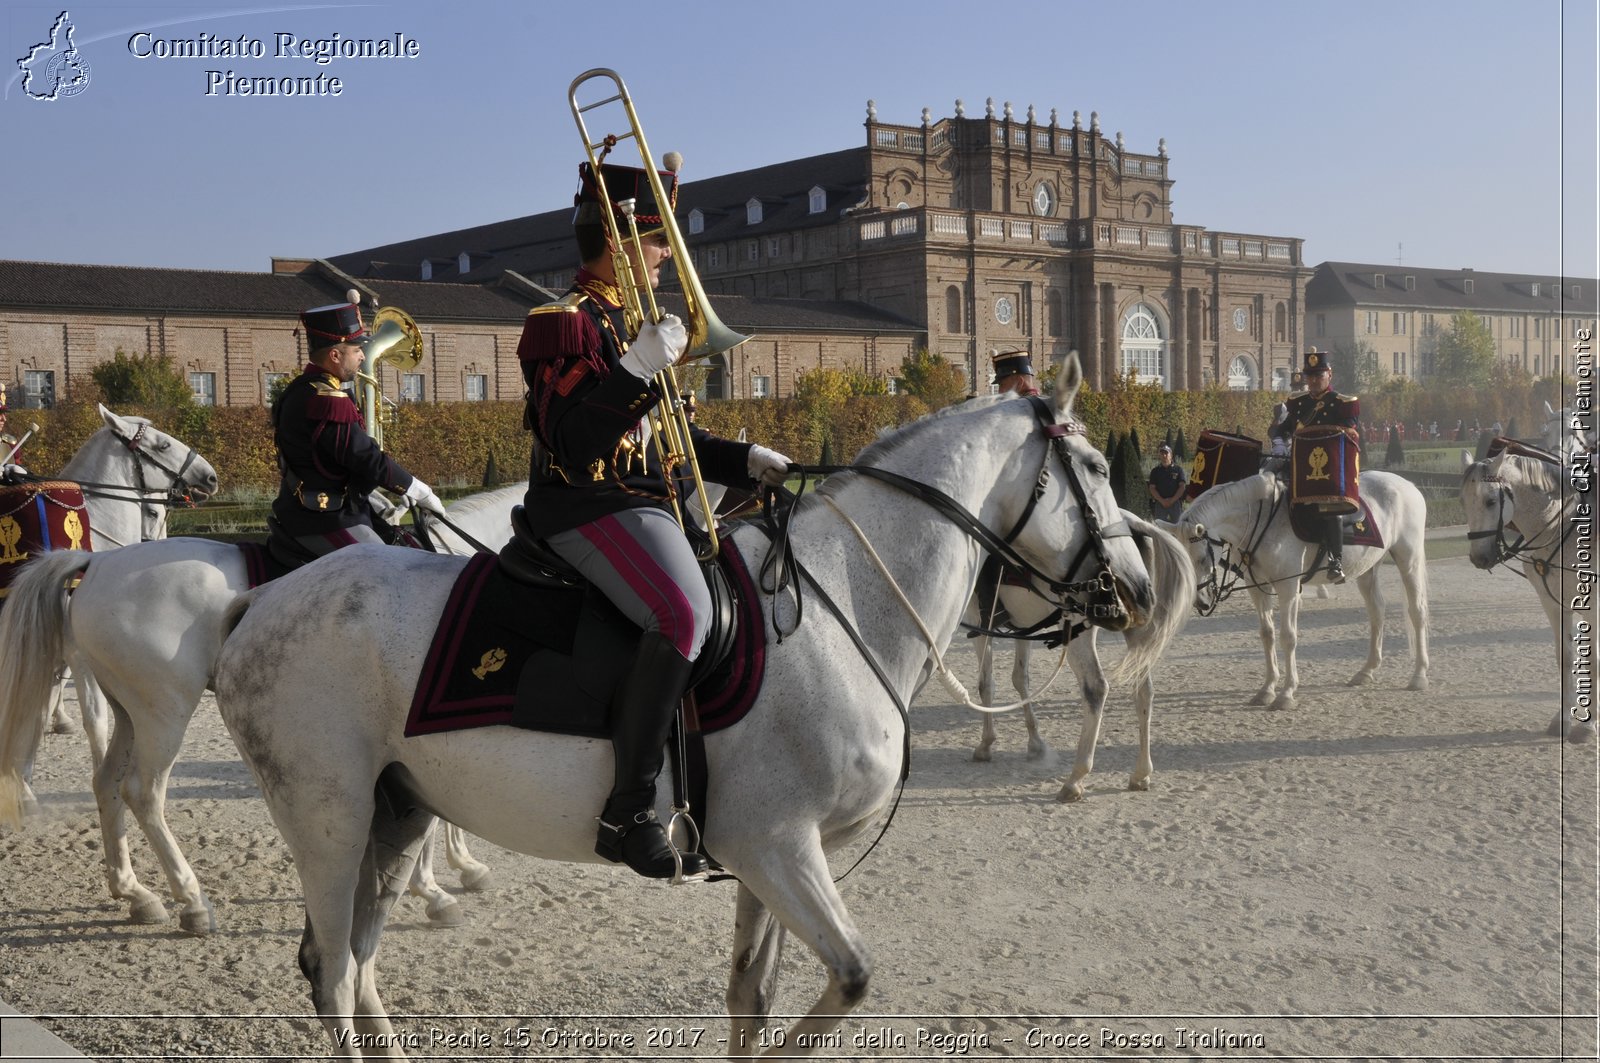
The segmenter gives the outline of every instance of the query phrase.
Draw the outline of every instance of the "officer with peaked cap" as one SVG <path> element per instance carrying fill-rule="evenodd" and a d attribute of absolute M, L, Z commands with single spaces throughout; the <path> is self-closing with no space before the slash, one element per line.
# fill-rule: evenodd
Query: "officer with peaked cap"
<path fill-rule="evenodd" d="M 375 516 L 368 495 L 378 487 L 399 494 L 411 504 L 442 514 L 444 508 L 430 487 L 383 452 L 369 436 L 357 403 L 341 386 L 354 379 L 366 356 L 362 342 L 367 336 L 356 305 L 345 303 L 309 308 L 300 315 L 311 353 L 303 371 L 287 385 L 272 407 L 271 416 L 281 475 L 280 491 L 272 507 L 273 535 L 287 537 L 305 553 L 318 557 L 352 544 L 392 542 L 396 530 Z"/>
<path fill-rule="evenodd" d="M 1304 355 L 1303 377 L 1309 390 L 1286 400 L 1283 419 L 1275 421 L 1269 430 L 1275 456 L 1287 456 L 1291 441 L 1298 427 L 1326 425 L 1343 428 L 1354 446 L 1360 447 L 1358 424 L 1360 409 L 1358 397 L 1341 395 L 1331 388 L 1332 370 L 1327 353 L 1312 349 Z M 1347 579 L 1342 567 L 1343 536 L 1340 515 L 1336 513 L 1321 513 L 1322 546 L 1328 557 L 1327 576 L 1330 583 L 1341 584 Z"/>
<path fill-rule="evenodd" d="M 1002 352 L 992 352 L 996 388 L 1001 395 L 1011 391 L 1021 396 L 1036 395 L 1040 393 L 1029 352 L 1019 349 L 1012 349 Z"/>
<path fill-rule="evenodd" d="M 646 171 L 602 163 L 603 195 L 587 162 L 582 165 L 573 224 L 581 268 L 565 299 L 530 312 L 517 353 L 529 388 L 526 422 L 535 434 L 525 511 L 533 531 L 644 630 L 633 660 L 627 663 L 610 710 L 615 766 L 613 788 L 600 816 L 595 852 L 646 877 L 671 878 L 677 870 L 674 849 L 654 810 L 668 733 L 711 619 L 712 602 L 695 553 L 670 509 L 669 483 L 647 438 L 649 413 L 663 400 L 654 377 L 678 361 L 688 345 L 685 325 L 672 315 L 629 331 L 618 268 L 630 270 L 637 290 L 658 286 L 662 264 L 673 254 L 662 220 L 675 202 L 658 203 Z M 705 480 L 735 486 L 783 483 L 789 459 L 764 447 L 727 440 L 692 426 L 693 445 Z M 696 853 L 680 853 L 685 876 L 705 871 L 707 861 Z M 640 238 L 630 238 L 622 204 L 631 199 Z M 663 190 L 676 201 L 676 172 L 659 173 Z M 621 233 L 625 247 L 613 247 L 613 232 Z"/>

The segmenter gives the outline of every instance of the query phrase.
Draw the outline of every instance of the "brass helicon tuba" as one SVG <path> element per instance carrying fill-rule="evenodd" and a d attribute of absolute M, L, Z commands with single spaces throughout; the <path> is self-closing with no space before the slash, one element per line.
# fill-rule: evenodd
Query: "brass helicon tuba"
<path fill-rule="evenodd" d="M 597 68 L 579 75 L 569 86 L 569 104 L 584 143 L 588 163 L 602 204 L 612 204 L 601 169 L 603 158 L 620 140 L 632 138 L 642 159 L 642 167 L 661 211 L 662 225 L 675 263 L 686 306 L 686 325 L 689 336 L 686 360 L 712 359 L 750 339 L 726 327 L 711 310 L 643 133 L 634 105 L 620 76 L 613 69 Z M 701 561 L 715 557 L 719 546 L 713 510 L 694 449 L 685 403 L 671 366 L 655 376 L 663 401 L 652 418 L 652 436 L 658 461 L 671 489 L 679 468 L 687 471 L 706 522 L 708 544 L 698 551 Z M 659 322 L 663 316 L 649 283 L 637 284 L 624 241 L 640 239 L 631 199 L 617 205 L 626 220 L 626 233 L 610 208 L 602 211 L 613 252 L 614 272 L 623 297 L 626 323 L 632 335 L 645 323 Z M 626 113 L 628 132 L 592 139 L 583 115 L 598 108 L 619 102 Z M 616 90 L 611 96 L 585 105 L 578 102 L 578 91 L 587 81 L 608 79 Z M 670 491 L 677 522 L 687 529 L 686 515 L 675 490 Z M 671 152 L 663 161 L 670 172 L 677 172 L 682 158 Z"/>
<path fill-rule="evenodd" d="M 392 307 L 383 307 L 374 314 L 372 330 L 362 343 L 366 356 L 364 371 L 357 371 L 357 390 L 358 402 L 370 436 L 381 450 L 384 446 L 384 426 L 393 420 L 393 403 L 382 395 L 378 373 L 380 364 L 392 366 L 399 372 L 406 373 L 418 366 L 425 351 L 423 338 L 415 321 L 405 311 Z M 389 402 L 391 409 L 384 409 L 384 402 Z"/>

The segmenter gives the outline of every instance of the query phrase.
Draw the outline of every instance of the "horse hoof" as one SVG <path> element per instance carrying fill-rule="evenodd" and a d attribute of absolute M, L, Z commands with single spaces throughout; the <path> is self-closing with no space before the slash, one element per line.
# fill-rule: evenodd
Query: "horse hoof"
<path fill-rule="evenodd" d="M 152 925 L 168 922 L 169 916 L 163 903 L 157 898 L 131 904 L 130 908 L 129 921 L 135 924 L 144 925 Z"/>
<path fill-rule="evenodd" d="M 1582 723 L 1574 722 L 1567 728 L 1566 739 L 1570 744 L 1579 745 L 1586 744 L 1595 739 L 1595 726 L 1591 723 Z"/>
<path fill-rule="evenodd" d="M 1290 710 L 1295 707 L 1295 698 L 1291 695 L 1285 694 L 1281 694 L 1271 702 L 1270 709 L 1274 711 Z"/>
<path fill-rule="evenodd" d="M 1362 671 L 1355 674 L 1351 679 L 1347 681 L 1347 686 L 1361 686 L 1370 684 L 1372 677 L 1372 673 L 1367 671 Z"/>
<path fill-rule="evenodd" d="M 1148 792 L 1150 788 L 1150 781 L 1147 777 L 1142 779 L 1131 779 L 1128 787 L 1129 791 L 1138 792 Z"/>
<path fill-rule="evenodd" d="M 1057 796 L 1058 802 L 1065 804 L 1082 802 L 1085 795 L 1082 786 L 1078 784 L 1069 784 L 1064 786 Z"/>
<path fill-rule="evenodd" d="M 1030 744 L 1028 748 L 1027 757 L 1030 760 L 1039 760 L 1045 758 L 1050 752 L 1048 745 L 1042 742 L 1035 744 Z"/>
<path fill-rule="evenodd" d="M 477 868 L 463 869 L 460 874 L 460 879 L 463 889 L 470 892 L 482 892 L 493 888 L 493 874 L 486 866 Z"/>
<path fill-rule="evenodd" d="M 73 733 L 74 729 L 69 721 L 65 719 L 56 719 L 51 722 L 50 729 L 50 733 L 55 734 L 68 734 Z"/>
<path fill-rule="evenodd" d="M 979 748 L 974 751 L 971 759 L 975 762 L 989 763 L 992 759 L 992 754 L 990 750 L 986 748 Z"/>
<path fill-rule="evenodd" d="M 181 929 L 186 933 L 196 936 L 206 936 L 218 929 L 213 908 L 210 902 L 206 901 L 202 909 L 186 909 L 180 913 L 179 921 Z"/>
<path fill-rule="evenodd" d="M 430 906 L 427 913 L 430 924 L 436 928 L 451 928 L 460 926 L 465 923 L 464 914 L 459 904 L 453 900 L 434 906 Z"/>
<path fill-rule="evenodd" d="M 1428 677 L 1424 676 L 1419 676 L 1414 678 L 1408 686 L 1408 690 L 1418 692 L 1425 692 L 1430 689 Z"/>
<path fill-rule="evenodd" d="M 1247 704 L 1254 705 L 1267 705 L 1273 696 L 1270 690 L 1264 690 L 1257 693 L 1254 697 L 1249 700 Z"/>

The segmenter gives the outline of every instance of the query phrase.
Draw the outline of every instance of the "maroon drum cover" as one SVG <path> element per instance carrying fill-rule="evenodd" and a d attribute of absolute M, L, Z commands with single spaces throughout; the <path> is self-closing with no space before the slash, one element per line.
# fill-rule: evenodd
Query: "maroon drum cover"
<path fill-rule="evenodd" d="M 1191 501 L 1211 487 L 1243 479 L 1259 473 L 1261 464 L 1262 442 L 1251 437 L 1208 430 L 1201 431 L 1197 441 L 1187 489 L 1187 496 Z"/>
<path fill-rule="evenodd" d="M 1291 501 L 1297 505 L 1312 505 L 1324 512 L 1340 514 L 1356 512 L 1359 508 L 1359 448 L 1340 426 L 1304 426 L 1296 430 L 1291 447 Z"/>
<path fill-rule="evenodd" d="M 0 603 L 7 595 L 16 573 L 23 563 L 45 552 L 62 549 L 90 550 L 90 524 L 82 492 L 77 482 L 43 481 L 0 488 Z"/>

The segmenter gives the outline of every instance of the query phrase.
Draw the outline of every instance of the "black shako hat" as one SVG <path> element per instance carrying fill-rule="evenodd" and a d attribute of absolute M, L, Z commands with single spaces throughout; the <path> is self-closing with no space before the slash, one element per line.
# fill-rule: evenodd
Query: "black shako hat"
<path fill-rule="evenodd" d="M 1314 347 L 1304 354 L 1302 374 L 1307 374 L 1331 371 L 1332 365 L 1328 353 L 1319 351 Z"/>
<path fill-rule="evenodd" d="M 992 355 L 995 377 L 997 381 L 1008 376 L 1022 374 L 1033 375 L 1034 371 L 1030 352 L 1016 349 L 1003 352 L 997 352 Z"/>
<path fill-rule="evenodd" d="M 358 307 L 352 303 L 340 303 L 308 309 L 301 312 L 300 320 L 307 332 L 308 350 L 315 351 L 327 347 L 359 339 L 367 334 L 361 320 Z"/>
<path fill-rule="evenodd" d="M 622 234 L 629 232 L 626 220 L 617 205 L 629 199 L 634 200 L 634 220 L 641 234 L 662 228 L 664 224 L 661 205 L 657 201 L 647 173 L 644 169 L 601 163 L 600 176 L 604 183 L 612 211 Z M 591 167 L 586 161 L 579 166 L 580 188 L 574 199 L 575 208 L 572 225 L 605 225 L 601 195 Z M 666 210 L 675 210 L 677 195 L 677 173 L 670 170 L 662 170 L 657 173 L 669 200 Z"/>

